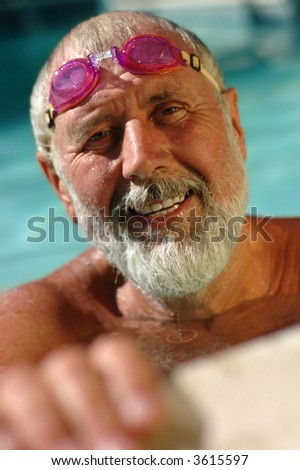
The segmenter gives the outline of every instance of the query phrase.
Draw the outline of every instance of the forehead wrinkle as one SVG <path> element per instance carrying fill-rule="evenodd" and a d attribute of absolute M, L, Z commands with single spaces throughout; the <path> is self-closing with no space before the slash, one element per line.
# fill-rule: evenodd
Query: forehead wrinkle
<path fill-rule="evenodd" d="M 172 96 L 174 96 L 174 93 L 169 92 L 165 91 L 159 94 L 154 95 L 150 97 L 150 102 L 152 103 L 156 103 L 158 101 L 165 100 L 163 99 L 170 98 Z"/>
<path fill-rule="evenodd" d="M 182 86 L 179 91 L 177 88 L 168 90 L 164 90 L 160 93 L 155 94 L 150 97 L 149 102 L 153 104 L 156 104 L 154 103 L 159 102 L 166 99 L 186 98 L 187 96 L 186 94 L 182 93 Z"/>

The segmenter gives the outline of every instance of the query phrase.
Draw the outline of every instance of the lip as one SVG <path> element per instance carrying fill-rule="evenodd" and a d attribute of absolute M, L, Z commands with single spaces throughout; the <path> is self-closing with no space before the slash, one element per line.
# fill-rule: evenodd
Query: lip
<path fill-rule="evenodd" d="M 168 211 L 172 212 L 175 210 L 174 205 L 178 206 L 176 208 L 187 198 L 187 194 L 184 194 L 179 196 L 171 198 L 164 199 L 163 201 L 153 201 L 150 206 L 146 204 L 143 211 L 137 211 L 137 213 L 143 216 L 152 215 L 157 215 L 160 213 L 159 215 L 167 215 Z M 165 213 L 165 214 L 162 212 L 167 212 Z"/>
<path fill-rule="evenodd" d="M 175 218 L 173 217 L 179 216 L 182 211 L 187 210 L 192 201 L 195 196 L 196 195 L 192 192 L 190 196 L 187 197 L 184 201 L 180 203 L 176 209 L 168 214 L 162 215 L 154 215 L 156 214 L 149 215 L 145 215 L 135 214 L 134 216 L 134 220 L 145 224 L 146 221 L 149 224 L 154 223 L 166 222 L 171 218 Z"/>

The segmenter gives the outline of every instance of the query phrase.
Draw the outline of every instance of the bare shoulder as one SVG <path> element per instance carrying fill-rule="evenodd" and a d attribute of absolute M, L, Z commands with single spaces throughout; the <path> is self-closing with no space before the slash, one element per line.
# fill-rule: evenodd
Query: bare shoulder
<path fill-rule="evenodd" d="M 272 217 L 268 222 L 267 226 L 268 228 L 276 233 L 289 235 L 293 237 L 299 235 L 300 231 L 300 217 Z"/>
<path fill-rule="evenodd" d="M 290 218 L 272 218 L 268 225 L 268 229 L 273 241 L 275 246 L 279 247 L 286 257 L 286 261 L 293 261 L 300 269 L 300 242 L 299 244 L 300 236 L 300 218 L 292 217 Z"/>
<path fill-rule="evenodd" d="M 292 246 L 299 247 L 300 223 L 300 217 L 285 217 L 285 218 L 265 216 L 259 217 L 249 217 L 248 221 L 250 225 L 251 241 L 262 241 L 266 242 L 271 246 L 275 249 L 279 249 L 287 245 Z"/>
<path fill-rule="evenodd" d="M 250 224 L 254 224 L 255 228 L 259 234 L 256 239 L 259 243 L 252 243 L 251 247 L 253 251 L 260 259 L 264 259 L 265 265 L 271 267 L 270 279 L 272 279 L 273 291 L 283 294 L 299 296 L 300 290 L 300 218 L 293 217 L 287 218 L 272 218 L 268 220 L 263 217 L 259 219 L 250 219 Z M 267 223 L 262 228 L 261 221 L 267 220 Z"/>
<path fill-rule="evenodd" d="M 283 217 L 261 216 L 253 217 L 249 216 L 248 221 L 252 229 L 253 230 L 258 229 L 262 229 L 261 234 L 263 235 L 265 230 L 266 233 L 271 232 L 270 234 L 276 235 L 287 235 L 294 236 L 299 235 L 300 231 L 300 217 Z"/>
<path fill-rule="evenodd" d="M 293 230 L 291 231 L 297 230 L 299 234 L 300 228 L 300 217 L 281 217 L 283 218 L 277 217 L 275 217 L 271 219 L 271 222 L 278 227 L 280 227 L 285 230 L 288 231 Z"/>
<path fill-rule="evenodd" d="M 23 361 L 34 362 L 38 360 L 51 350 L 63 344 L 76 342 L 89 336 L 91 332 L 95 330 L 104 331 L 110 328 L 113 323 L 114 312 L 112 298 L 113 281 L 115 274 L 102 255 L 92 248 L 48 276 L 37 281 L 22 285 L 11 290 L 1 296 L 0 303 L 0 364 L 5 365 Z"/>

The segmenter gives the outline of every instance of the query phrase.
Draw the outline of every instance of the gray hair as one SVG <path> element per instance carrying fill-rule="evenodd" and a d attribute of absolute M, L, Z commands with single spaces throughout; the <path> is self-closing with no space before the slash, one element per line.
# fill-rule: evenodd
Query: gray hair
<path fill-rule="evenodd" d="M 181 38 L 200 58 L 207 71 L 214 77 L 222 91 L 224 87 L 224 79 L 216 60 L 213 55 L 204 43 L 192 32 L 167 19 L 156 16 L 146 12 L 116 11 L 111 13 L 101 14 L 81 23 L 71 30 L 58 44 L 40 71 L 32 91 L 30 113 L 32 125 L 38 151 L 49 161 L 53 160 L 56 153 L 52 141 L 52 132 L 49 128 L 45 119 L 45 114 L 48 105 L 49 85 L 53 70 L 54 62 L 58 53 L 63 54 L 64 60 L 68 60 L 64 53 L 66 45 L 72 44 L 72 54 L 85 55 L 91 52 L 96 52 L 107 49 L 113 44 L 120 45 L 134 35 L 141 34 L 141 23 L 144 22 L 149 30 L 153 29 L 172 32 Z"/>

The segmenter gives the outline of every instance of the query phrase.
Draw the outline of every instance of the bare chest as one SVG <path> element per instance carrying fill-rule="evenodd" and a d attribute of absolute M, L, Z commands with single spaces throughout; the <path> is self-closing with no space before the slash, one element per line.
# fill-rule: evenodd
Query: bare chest
<path fill-rule="evenodd" d="M 122 320 L 122 331 L 126 330 L 135 340 L 139 348 L 149 359 L 156 370 L 161 373 L 167 374 L 178 364 L 197 358 L 204 357 L 225 349 L 229 344 L 207 330 L 197 323 L 189 323 L 185 325 L 179 325 L 175 323 L 162 322 L 147 320 L 142 321 L 128 320 Z"/>
<path fill-rule="evenodd" d="M 126 330 L 134 337 L 139 347 L 149 358 L 156 369 L 161 372 L 167 373 L 178 364 L 198 358 L 202 358 L 224 350 L 231 346 L 259 337 L 290 326 L 300 322 L 300 298 L 293 296 L 259 298 L 253 302 L 242 304 L 231 310 L 218 315 L 205 322 L 195 321 L 161 321 L 146 319 L 120 318 L 120 331 Z"/>
<path fill-rule="evenodd" d="M 233 345 L 241 343 L 273 332 L 300 322 L 300 298 L 293 296 L 283 296 L 279 297 L 266 297 L 241 304 L 229 311 L 225 311 L 204 322 L 195 320 L 191 321 L 184 321 L 184 311 L 179 322 L 173 319 L 159 320 L 155 319 L 150 310 L 143 310 L 143 316 L 135 310 L 111 311 L 107 309 L 103 312 L 101 306 L 97 313 L 97 320 L 89 333 L 77 338 L 81 341 L 88 343 L 95 337 L 104 332 L 112 332 L 119 334 L 125 332 L 133 337 L 138 346 L 149 359 L 158 372 L 167 374 L 178 364 L 198 358 L 202 358 L 224 350 Z"/>

